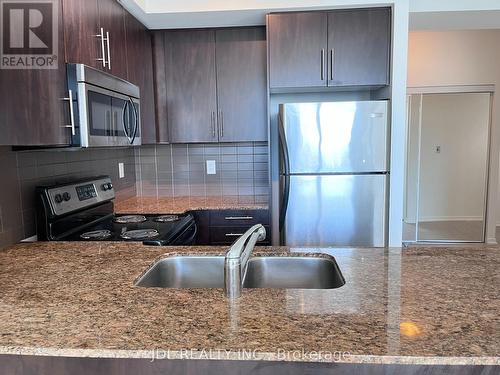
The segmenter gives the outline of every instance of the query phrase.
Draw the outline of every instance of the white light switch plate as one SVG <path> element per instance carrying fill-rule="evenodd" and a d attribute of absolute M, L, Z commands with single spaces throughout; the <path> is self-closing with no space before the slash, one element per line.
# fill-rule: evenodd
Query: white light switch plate
<path fill-rule="evenodd" d="M 207 175 L 215 175 L 216 173 L 216 165 L 215 160 L 206 160 L 206 163 Z"/>
<path fill-rule="evenodd" d="M 121 163 L 118 163 L 119 174 L 119 178 L 123 178 L 125 177 L 124 168 L 124 163 L 120 162 Z"/>

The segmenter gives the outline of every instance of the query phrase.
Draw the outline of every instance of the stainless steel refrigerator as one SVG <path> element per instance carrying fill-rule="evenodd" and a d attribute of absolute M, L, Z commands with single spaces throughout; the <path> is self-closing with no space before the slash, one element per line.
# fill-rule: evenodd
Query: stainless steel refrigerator
<path fill-rule="evenodd" d="M 386 235 L 387 211 L 389 126 L 387 101 L 299 103 L 281 104 L 278 121 L 279 129 L 280 165 L 280 203 L 279 226 L 281 243 L 290 246 L 368 246 L 381 247 L 386 246 Z"/>

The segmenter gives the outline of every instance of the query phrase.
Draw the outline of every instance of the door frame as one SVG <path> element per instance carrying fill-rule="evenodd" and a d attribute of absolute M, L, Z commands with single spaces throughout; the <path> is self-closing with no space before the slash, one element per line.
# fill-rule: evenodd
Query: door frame
<path fill-rule="evenodd" d="M 492 166 L 491 153 L 492 148 L 493 104 L 493 100 L 495 93 L 495 84 L 481 84 L 477 85 L 461 85 L 439 86 L 429 86 L 407 87 L 407 99 L 408 103 L 407 108 L 406 139 L 406 148 L 408 144 L 409 126 L 411 105 L 410 96 L 415 95 L 420 95 L 419 131 L 418 148 L 418 157 L 416 197 L 415 228 L 415 240 L 404 240 L 403 244 L 456 244 L 479 243 L 484 243 L 488 242 L 488 235 L 489 213 L 492 208 L 488 206 L 489 197 L 489 193 L 491 189 L 490 170 Z M 488 93 L 490 97 L 486 163 L 485 190 L 483 210 L 482 239 L 478 241 L 462 240 L 422 240 L 418 239 L 419 225 L 420 180 L 421 169 L 420 167 L 421 159 L 421 146 L 422 114 L 423 96 L 427 94 L 452 94 L 455 93 L 459 94 L 476 93 Z M 407 166 L 408 160 L 408 155 L 406 152 L 405 159 L 405 188 L 404 219 L 407 215 L 406 206 L 407 202 L 408 178 L 408 170 Z"/>

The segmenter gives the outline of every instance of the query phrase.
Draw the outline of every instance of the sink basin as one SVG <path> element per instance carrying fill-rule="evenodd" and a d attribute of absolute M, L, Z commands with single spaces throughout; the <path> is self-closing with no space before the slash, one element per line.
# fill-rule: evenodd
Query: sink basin
<path fill-rule="evenodd" d="M 243 286 L 245 288 L 282 288 L 305 289 L 326 289 L 337 288 L 344 285 L 345 281 L 333 257 L 317 257 L 302 255 L 300 256 L 259 256 L 250 258 Z M 134 285 L 141 287 L 186 288 L 224 288 L 224 256 L 172 256 L 157 261 Z"/>
<path fill-rule="evenodd" d="M 156 262 L 134 285 L 144 287 L 183 288 L 224 288 L 224 262 L 225 258 L 222 256 L 174 256 L 162 259 Z"/>
<path fill-rule="evenodd" d="M 259 257 L 251 258 L 248 264 L 247 272 L 243 286 L 246 288 L 276 288 L 299 289 L 329 289 L 341 287 L 346 283 L 333 257 L 329 258 L 305 256 L 286 256 L 280 257 L 274 256 L 272 257 Z"/>

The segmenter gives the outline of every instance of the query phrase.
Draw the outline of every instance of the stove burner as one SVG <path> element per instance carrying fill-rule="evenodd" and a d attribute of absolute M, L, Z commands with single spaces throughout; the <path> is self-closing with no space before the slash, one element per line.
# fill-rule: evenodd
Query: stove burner
<path fill-rule="evenodd" d="M 134 230 L 126 231 L 121 234 L 121 238 L 129 240 L 140 240 L 144 239 L 157 237 L 159 234 L 158 230 L 152 229 L 141 229 L 137 230 Z"/>
<path fill-rule="evenodd" d="M 97 230 L 93 231 L 85 232 L 79 236 L 83 239 L 90 239 L 103 240 L 108 238 L 112 236 L 111 232 L 108 230 Z"/>
<path fill-rule="evenodd" d="M 176 215 L 164 215 L 153 218 L 153 221 L 163 223 L 167 222 L 171 222 L 179 220 L 179 217 Z"/>
<path fill-rule="evenodd" d="M 124 216 L 119 216 L 114 218 L 114 222 L 122 224 L 135 223 L 139 223 L 144 222 L 148 219 L 145 216 L 141 215 L 126 215 Z"/>

